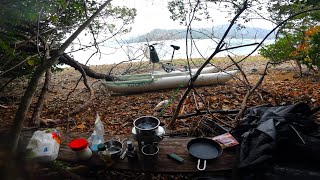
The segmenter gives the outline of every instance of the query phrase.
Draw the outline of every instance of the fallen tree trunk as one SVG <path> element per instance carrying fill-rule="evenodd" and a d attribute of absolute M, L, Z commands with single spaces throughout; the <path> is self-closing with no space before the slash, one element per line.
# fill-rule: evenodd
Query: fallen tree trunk
<path fill-rule="evenodd" d="M 78 62 L 68 55 L 66 54 L 65 54 L 59 58 L 59 61 L 72 67 L 81 72 L 83 69 L 85 73 L 85 74 L 90 77 L 92 78 L 99 79 L 104 79 L 108 81 L 109 81 L 113 80 L 113 76 L 105 74 L 99 73 L 96 72 L 91 69 L 87 66 Z"/>

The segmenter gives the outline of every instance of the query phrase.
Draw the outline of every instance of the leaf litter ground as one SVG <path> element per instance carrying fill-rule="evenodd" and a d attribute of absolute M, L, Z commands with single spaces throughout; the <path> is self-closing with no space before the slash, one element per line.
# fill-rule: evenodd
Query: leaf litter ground
<path fill-rule="evenodd" d="M 164 110 L 164 115 L 168 116 L 172 115 L 185 89 L 181 89 L 177 94 L 174 94 L 175 89 L 137 94 L 125 95 L 116 95 L 104 88 L 99 81 L 89 78 L 89 84 L 91 84 L 95 92 L 95 97 L 91 104 L 79 113 L 69 118 L 69 121 L 61 123 L 62 117 L 77 107 L 88 99 L 88 92 L 81 81 L 74 91 L 73 90 L 80 76 L 78 72 L 70 68 L 68 68 L 61 72 L 54 73 L 53 78 L 53 82 L 49 89 L 49 95 L 45 103 L 41 118 L 50 119 L 61 122 L 53 126 L 62 131 L 70 131 L 87 133 L 91 133 L 93 130 L 96 112 L 98 112 L 105 127 L 105 133 L 110 136 L 123 135 L 130 135 L 134 120 L 140 116 L 151 115 L 157 116 L 160 113 L 154 111 L 154 107 L 163 100 L 173 99 L 168 108 Z M 283 105 L 299 102 L 306 102 L 312 107 L 316 107 L 320 105 L 320 89 L 319 78 L 308 75 L 301 78 L 294 78 L 296 71 L 290 62 L 269 68 L 267 75 L 263 83 L 256 92 L 249 99 L 247 106 L 250 107 L 264 104 Z M 197 95 L 195 101 L 191 93 L 186 100 L 182 109 L 179 115 L 184 115 L 196 112 L 196 102 L 201 111 L 206 108 L 217 110 L 225 110 L 240 109 L 241 103 L 247 91 L 248 87 L 244 86 L 239 79 L 234 79 L 224 84 L 201 87 L 197 87 L 195 93 L 201 96 L 203 103 Z M 27 85 L 27 80 L 23 79 L 18 79 L 10 84 L 0 96 L 0 105 L 5 106 L 0 108 L 0 128 L 7 129 L 12 122 L 20 100 Z M 201 116 L 195 116 L 177 120 L 174 132 L 186 131 L 197 136 L 205 135 L 212 136 L 217 134 L 199 122 L 206 117 L 222 124 L 232 124 L 235 114 L 224 115 L 216 114 L 206 114 Z M 248 77 L 249 80 L 253 86 L 261 76 L 266 60 L 258 60 L 245 62 L 241 64 Z M 106 73 L 112 67 L 108 66 L 92 66 L 92 68 L 100 72 Z M 159 117 L 165 125 L 169 123 L 170 118 Z M 27 118 L 30 118 L 32 110 L 36 101 L 35 98 Z M 42 84 L 37 91 L 37 95 L 39 95 Z M 316 116 L 316 121 L 320 121 L 318 116 Z M 28 128 L 27 121 L 24 128 Z M 226 66 L 222 62 L 220 66 Z M 68 94 L 73 91 L 69 97 Z"/>
<path fill-rule="evenodd" d="M 106 133 L 111 135 L 130 134 L 134 119 L 147 115 L 160 115 L 152 110 L 160 101 L 165 100 L 173 99 L 169 106 L 165 111 L 164 115 L 172 115 L 185 89 L 181 89 L 177 94 L 174 94 L 175 89 L 127 95 L 117 95 L 113 94 L 104 88 L 100 81 L 89 78 L 90 83 L 95 91 L 95 98 L 91 104 L 79 113 L 70 117 L 69 123 L 57 124 L 63 129 L 77 131 L 82 131 L 91 132 L 94 125 L 95 115 L 98 112 L 105 126 Z M 319 105 L 320 101 L 320 90 L 318 80 L 312 76 L 306 76 L 302 78 L 293 78 L 295 73 L 293 65 L 288 62 L 279 66 L 269 68 L 268 73 L 260 89 L 249 98 L 248 107 L 269 103 L 276 105 L 283 105 L 302 101 L 307 103 L 314 107 Z M 81 81 L 78 86 L 67 99 L 68 95 L 73 89 L 80 76 L 77 71 L 69 68 L 61 72 L 58 72 L 53 75 L 53 82 L 49 90 L 49 96 L 46 101 L 41 117 L 47 119 L 60 120 L 65 115 L 70 112 L 88 99 L 88 92 Z M 239 80 L 235 79 L 223 84 L 196 88 L 196 93 L 202 97 L 203 103 L 196 95 L 196 100 L 200 108 L 208 107 L 209 109 L 224 110 L 239 109 L 242 101 L 248 89 Z M 20 99 L 27 85 L 27 80 L 19 79 L 8 86 L 0 96 L 0 104 L 8 108 L 0 108 L 0 127 L 7 127 L 12 121 Z M 257 60 L 255 61 L 245 62 L 242 66 L 247 74 L 250 82 L 253 86 L 261 76 L 266 60 Z M 192 92 L 185 103 L 180 115 L 196 112 L 196 107 Z M 176 129 L 185 129 L 190 127 L 193 121 L 198 121 L 200 117 L 193 117 L 177 121 Z M 93 66 L 92 68 L 100 72 L 107 73 L 111 66 Z M 219 117 L 228 123 L 231 117 Z M 161 119 L 166 125 L 169 122 L 170 118 Z M 31 107 L 33 108 L 37 98 L 35 98 Z M 40 92 L 41 86 L 38 87 L 37 96 Z M 28 116 L 31 117 L 31 110 Z M 241 78 L 240 74 L 237 75 Z"/>

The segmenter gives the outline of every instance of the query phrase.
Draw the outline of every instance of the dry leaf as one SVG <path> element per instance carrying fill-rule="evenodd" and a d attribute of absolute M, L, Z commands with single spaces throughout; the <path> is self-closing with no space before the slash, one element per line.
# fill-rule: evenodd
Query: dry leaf
<path fill-rule="evenodd" d="M 85 128 L 85 127 L 84 123 L 82 123 L 78 125 L 77 124 L 76 128 L 82 130 L 82 132 Z"/>
<path fill-rule="evenodd" d="M 205 108 L 205 107 L 204 103 L 200 102 L 198 104 L 199 110 L 204 110 Z"/>
<path fill-rule="evenodd" d="M 212 96 L 209 98 L 209 102 L 212 103 L 216 102 L 218 98 L 216 96 Z"/>

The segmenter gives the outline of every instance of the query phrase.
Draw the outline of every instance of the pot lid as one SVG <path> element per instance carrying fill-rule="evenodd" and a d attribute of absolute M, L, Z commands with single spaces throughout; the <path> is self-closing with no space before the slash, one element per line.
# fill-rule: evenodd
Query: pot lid
<path fill-rule="evenodd" d="M 161 136 L 165 135 L 165 131 L 163 127 L 162 126 L 158 126 L 158 128 L 156 130 L 156 134 L 160 136 Z M 133 127 L 131 131 L 133 135 L 137 135 L 137 132 L 135 127 Z"/>
<path fill-rule="evenodd" d="M 75 139 L 70 142 L 69 142 L 68 146 L 73 150 L 75 151 L 79 151 L 84 149 L 88 147 L 88 143 L 86 139 L 82 138 L 78 138 L 76 139 Z"/>

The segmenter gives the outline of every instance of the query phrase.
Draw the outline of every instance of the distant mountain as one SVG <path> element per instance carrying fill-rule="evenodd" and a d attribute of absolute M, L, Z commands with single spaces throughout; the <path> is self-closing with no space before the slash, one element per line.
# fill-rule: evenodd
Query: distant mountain
<path fill-rule="evenodd" d="M 186 34 L 187 30 L 185 29 L 168 29 L 170 30 L 162 29 L 155 29 L 150 32 L 136 37 L 133 37 L 127 40 L 128 43 L 132 43 L 145 42 L 147 38 L 149 42 L 150 41 L 173 40 L 179 39 L 183 39 L 186 38 Z M 227 34 L 227 38 L 246 39 L 261 39 L 265 37 L 270 31 L 270 30 L 260 28 L 256 28 L 246 27 L 240 28 L 236 26 L 235 26 L 233 27 L 232 27 L 228 35 Z M 226 30 L 228 26 L 227 24 L 225 25 L 215 26 L 211 28 L 193 28 L 192 31 L 192 37 L 195 39 L 200 39 L 217 38 L 221 38 Z M 274 35 L 270 35 L 267 39 L 274 39 L 275 37 Z"/>

